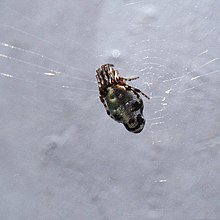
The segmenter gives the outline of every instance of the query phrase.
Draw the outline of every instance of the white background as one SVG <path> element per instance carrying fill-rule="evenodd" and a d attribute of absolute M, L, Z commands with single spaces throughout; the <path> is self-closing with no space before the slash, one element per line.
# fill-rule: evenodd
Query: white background
<path fill-rule="evenodd" d="M 218 0 L 185 1 L 175 0 L 141 1 L 117 0 L 83 0 L 61 1 L 55 0 L 23 1 L 3 0 L 0 5 L 0 184 L 0 219 L 9 220 L 39 219 L 56 220 L 149 220 L 153 219 L 182 220 L 220 220 L 220 116 L 219 112 L 220 76 L 220 13 L 220 4 Z M 130 133 L 120 124 L 108 117 L 98 97 L 98 91 L 95 79 L 95 69 L 105 63 L 113 63 L 123 77 L 140 76 L 140 79 L 131 83 L 150 96 L 151 100 L 144 99 L 145 106 L 144 113 L 148 123 L 139 135 Z"/>

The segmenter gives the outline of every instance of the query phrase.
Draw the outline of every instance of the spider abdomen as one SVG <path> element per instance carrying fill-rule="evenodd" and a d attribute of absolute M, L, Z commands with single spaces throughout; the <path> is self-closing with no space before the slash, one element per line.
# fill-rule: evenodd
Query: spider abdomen
<path fill-rule="evenodd" d="M 116 87 L 110 87 L 109 86 L 107 95 L 105 99 L 106 103 L 106 110 L 109 116 L 113 118 L 115 120 L 120 123 L 123 123 L 127 130 L 128 130 L 135 133 L 139 133 L 144 127 L 145 121 L 143 115 L 143 108 L 144 108 L 142 99 L 134 93 L 131 91 L 127 91 L 123 89 L 123 87 L 118 86 Z"/>

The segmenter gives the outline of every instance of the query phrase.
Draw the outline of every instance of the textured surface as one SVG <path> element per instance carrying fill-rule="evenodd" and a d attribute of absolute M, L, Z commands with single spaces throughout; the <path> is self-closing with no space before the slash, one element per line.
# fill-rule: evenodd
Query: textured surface
<path fill-rule="evenodd" d="M 75 1 L 25 1 L 2 0 L 0 10 L 0 134 L 0 217 L 5 220 L 41 219 L 56 220 L 62 219 L 69 220 L 149 220 L 153 219 L 178 220 L 192 219 L 209 220 L 220 220 L 220 116 L 219 112 L 220 76 L 219 70 L 220 44 L 220 2 L 216 0 L 187 1 L 173 0 L 143 1 L 101 1 L 95 0 Z M 109 118 L 98 98 L 98 91 L 95 79 L 95 69 L 105 63 L 114 63 L 123 77 L 140 76 L 140 80 L 131 83 L 151 96 L 151 100 L 145 100 L 145 116 L 148 120 L 146 127 L 139 135 L 128 133 L 124 127 Z"/>

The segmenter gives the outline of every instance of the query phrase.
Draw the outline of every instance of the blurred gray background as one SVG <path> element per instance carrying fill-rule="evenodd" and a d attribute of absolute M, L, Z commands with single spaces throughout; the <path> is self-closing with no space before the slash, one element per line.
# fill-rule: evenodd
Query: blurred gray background
<path fill-rule="evenodd" d="M 0 190 L 0 219 L 5 220 L 61 220 L 149 220 L 154 219 L 177 220 L 220 220 L 220 116 L 219 111 L 220 73 L 220 0 L 185 1 L 175 0 L 142 1 L 120 0 L 115 1 L 99 0 L 81 0 L 64 1 L 50 0 L 28 1 L 2 0 L 0 4 Z M 98 91 L 95 79 L 95 69 L 105 63 L 114 63 L 123 77 L 140 76 L 140 79 L 131 83 L 151 96 L 151 100 L 144 100 L 145 106 L 144 113 L 148 123 L 139 135 L 130 133 L 120 124 L 108 117 L 98 97 Z"/>

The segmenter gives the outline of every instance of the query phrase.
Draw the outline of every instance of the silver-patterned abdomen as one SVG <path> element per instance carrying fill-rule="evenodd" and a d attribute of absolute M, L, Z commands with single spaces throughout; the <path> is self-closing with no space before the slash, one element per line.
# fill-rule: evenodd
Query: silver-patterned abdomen
<path fill-rule="evenodd" d="M 134 133 L 138 133 L 142 131 L 144 127 L 145 123 L 145 121 L 143 115 L 143 109 L 144 107 L 143 102 L 140 96 L 132 91 L 127 91 L 121 86 L 113 86 L 115 87 L 110 87 L 108 88 L 108 92 L 105 100 L 107 109 L 106 107 L 107 112 L 112 118 L 120 123 L 123 123 L 127 130 L 128 130 Z"/>

